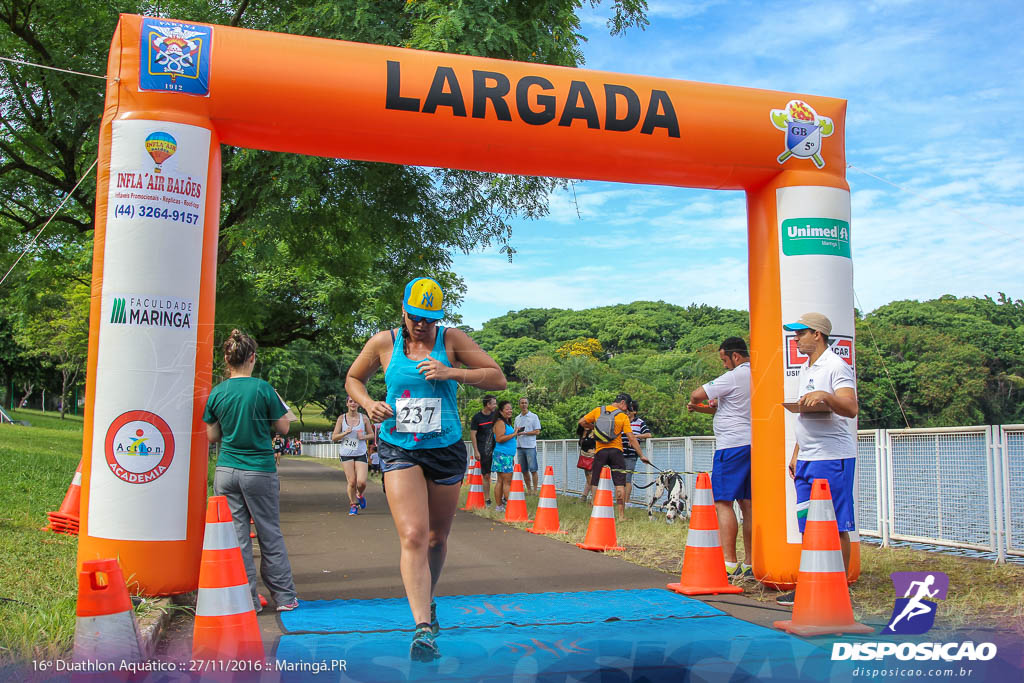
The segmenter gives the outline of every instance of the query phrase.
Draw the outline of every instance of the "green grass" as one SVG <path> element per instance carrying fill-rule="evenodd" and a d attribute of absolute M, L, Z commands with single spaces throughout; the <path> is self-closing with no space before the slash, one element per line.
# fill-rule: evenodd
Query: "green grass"
<path fill-rule="evenodd" d="M 875 623 L 884 622 L 891 616 L 894 598 L 890 573 L 897 571 L 940 571 L 948 574 L 951 586 L 947 599 L 938 602 L 937 621 L 949 628 L 980 626 L 1024 634 L 1024 566 L 1017 564 L 997 565 L 990 561 L 904 548 L 883 548 L 867 543 L 861 543 L 861 573 L 858 581 L 850 586 L 855 617 Z M 651 523 L 644 508 L 627 508 L 625 519 L 616 521 L 617 541 L 624 551 L 607 553 L 639 565 L 656 569 L 676 578 L 680 575 L 687 532 L 685 521 L 669 525 L 663 522 Z M 568 543 L 583 542 L 592 507 L 577 496 L 560 495 L 558 499 L 559 524 L 568 534 L 551 536 Z M 748 597 L 773 604 L 778 592 L 750 580 L 743 586 Z M 503 515 L 489 509 L 473 511 L 478 515 L 503 523 Z M 536 509 L 537 497 L 527 495 L 527 508 L 532 511 Z M 459 506 L 464 504 L 469 487 L 464 487 Z M 527 523 L 510 523 L 513 527 L 526 528 Z"/>
<path fill-rule="evenodd" d="M 59 413 L 52 411 L 43 412 L 38 410 L 23 409 L 14 411 L 5 411 L 13 420 L 28 422 L 31 426 L 66 431 L 80 432 L 83 427 L 83 416 L 79 415 L 66 414 L 63 420 L 59 418 Z"/>
<path fill-rule="evenodd" d="M 309 406 L 303 412 L 303 423 L 296 421 L 292 423 L 290 427 L 289 436 L 298 437 L 301 432 L 329 432 L 333 430 L 335 421 L 327 418 L 314 406 Z M 292 409 L 296 416 L 299 416 L 293 405 Z"/>
<path fill-rule="evenodd" d="M 7 664 L 66 657 L 72 648 L 77 598 L 76 560 L 78 538 L 40 530 L 47 524 L 46 512 L 58 510 L 81 458 L 82 418 L 68 415 L 63 422 L 55 414 L 24 410 L 13 412 L 12 419 L 29 421 L 32 426 L 0 424 L 0 669 Z M 154 608 L 147 599 L 136 611 L 139 616 Z M 215 462 L 211 457 L 208 474 L 210 496 Z"/>
<path fill-rule="evenodd" d="M 18 411 L 11 417 L 31 421 L 34 426 L 0 425 L 0 578 L 0 586 L 0 663 L 33 659 L 55 659 L 70 649 L 74 633 L 77 592 L 75 568 L 78 537 L 39 531 L 47 522 L 46 512 L 58 510 L 81 457 L 81 420 L 64 422 L 32 411 Z"/>

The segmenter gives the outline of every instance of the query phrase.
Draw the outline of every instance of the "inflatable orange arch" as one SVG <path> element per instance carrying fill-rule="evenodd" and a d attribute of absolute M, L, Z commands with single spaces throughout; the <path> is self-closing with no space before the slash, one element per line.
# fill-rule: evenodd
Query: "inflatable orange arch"
<path fill-rule="evenodd" d="M 782 402 L 795 397 L 800 356 L 782 325 L 813 309 L 831 317 L 837 347 L 854 363 L 852 264 L 849 247 L 850 195 L 845 176 L 845 100 L 402 49 L 122 14 L 113 38 L 100 140 L 84 443 L 82 514 L 78 561 L 117 556 L 137 592 L 170 595 L 196 589 L 204 524 L 208 445 L 201 417 L 211 384 L 221 144 L 311 155 L 517 174 L 746 191 L 748 207 L 752 377 L 754 565 L 757 578 L 785 587 L 796 581 L 800 549 L 793 488 L 786 471 L 794 434 Z"/>

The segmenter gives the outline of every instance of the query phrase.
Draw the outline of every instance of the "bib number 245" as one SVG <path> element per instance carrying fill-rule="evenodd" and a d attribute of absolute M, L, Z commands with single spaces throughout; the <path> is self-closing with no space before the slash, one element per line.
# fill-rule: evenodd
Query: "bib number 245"
<path fill-rule="evenodd" d="M 427 433 L 441 431 L 441 398 L 397 398 L 396 403 L 396 417 L 397 431 L 411 433 Z"/>

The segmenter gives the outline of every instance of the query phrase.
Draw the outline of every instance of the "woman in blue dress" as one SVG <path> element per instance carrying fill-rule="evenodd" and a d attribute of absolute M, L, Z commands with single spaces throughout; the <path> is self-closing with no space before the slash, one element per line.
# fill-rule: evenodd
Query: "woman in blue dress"
<path fill-rule="evenodd" d="M 493 428 L 496 443 L 493 450 L 492 461 L 492 472 L 497 473 L 497 481 L 494 488 L 494 498 L 497 502 L 495 512 L 504 512 L 506 500 L 510 490 L 514 470 L 516 451 L 516 437 L 518 432 L 513 426 L 513 408 L 509 400 L 499 402 Z"/>
<path fill-rule="evenodd" d="M 411 659 L 428 662 L 440 656 L 435 641 L 439 629 L 433 593 L 445 561 L 447 542 L 468 460 L 456 400 L 458 382 L 489 391 L 504 390 L 507 382 L 499 365 L 462 330 L 442 327 L 437 322 L 443 318 L 443 291 L 437 282 L 428 278 L 417 278 L 407 283 L 403 299 L 403 326 L 383 331 L 371 336 L 347 373 L 346 391 L 380 427 L 378 449 L 389 504 L 401 543 L 400 568 L 403 582 L 416 627 L 410 651 Z M 366 389 L 366 383 L 379 367 L 384 369 L 387 392 L 386 401 L 373 401 Z"/>

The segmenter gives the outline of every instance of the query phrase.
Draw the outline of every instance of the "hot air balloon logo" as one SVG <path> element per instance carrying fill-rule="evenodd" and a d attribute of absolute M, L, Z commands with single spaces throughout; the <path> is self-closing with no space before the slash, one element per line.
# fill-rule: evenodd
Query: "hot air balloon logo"
<path fill-rule="evenodd" d="M 145 148 L 156 164 L 155 173 L 161 173 L 161 164 L 168 158 L 174 154 L 177 148 L 177 144 L 175 138 L 169 134 L 164 132 L 154 132 L 147 137 L 145 141 Z"/>

